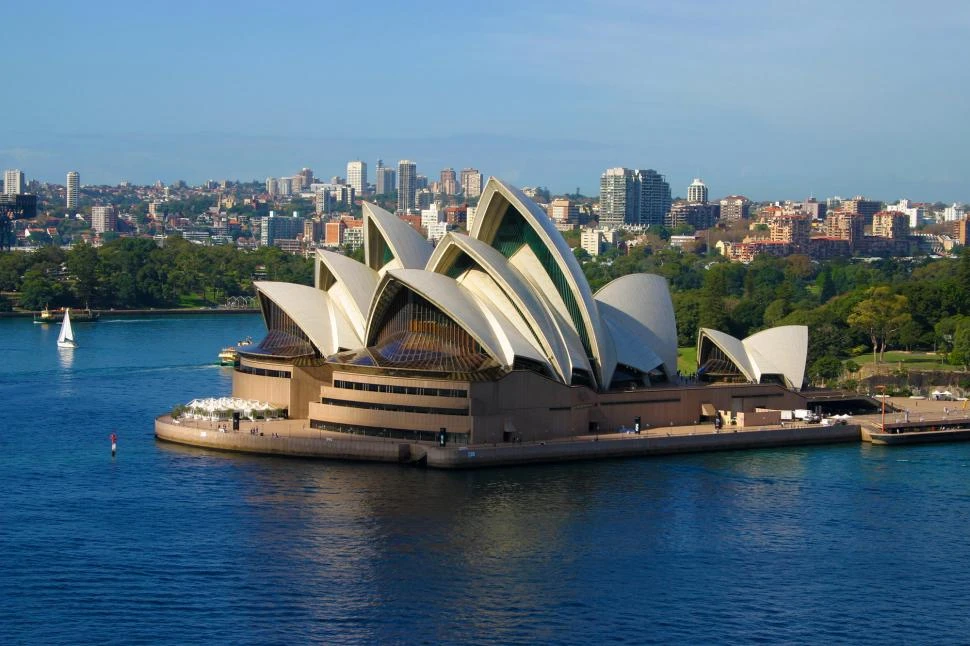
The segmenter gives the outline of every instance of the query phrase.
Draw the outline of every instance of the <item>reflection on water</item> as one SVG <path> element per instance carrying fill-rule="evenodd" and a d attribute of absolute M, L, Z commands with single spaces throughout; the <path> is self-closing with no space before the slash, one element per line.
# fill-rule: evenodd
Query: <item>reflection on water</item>
<path fill-rule="evenodd" d="M 230 340 L 259 335 L 261 320 L 257 316 L 151 320 L 137 325 L 92 325 L 73 353 L 58 353 L 49 334 L 28 323 L 0 321 L 0 393 L 8 404 L 0 439 L 0 481 L 7 483 L 0 511 L 0 643 L 135 642 L 166 643 L 774 643 L 861 642 L 879 634 L 886 642 L 960 643 L 967 633 L 965 592 L 970 584 L 966 536 L 970 531 L 970 443 L 899 450 L 850 445 L 452 472 L 388 465 L 251 456 L 157 443 L 152 436 L 152 417 L 194 397 L 228 395 L 232 373 L 214 367 L 215 355 Z M 119 434 L 119 454 L 112 460 L 106 438 L 113 430 Z"/>
<path fill-rule="evenodd" d="M 72 368 L 74 357 L 74 348 L 64 348 L 58 347 L 58 361 L 59 365 L 62 370 L 68 370 Z"/>

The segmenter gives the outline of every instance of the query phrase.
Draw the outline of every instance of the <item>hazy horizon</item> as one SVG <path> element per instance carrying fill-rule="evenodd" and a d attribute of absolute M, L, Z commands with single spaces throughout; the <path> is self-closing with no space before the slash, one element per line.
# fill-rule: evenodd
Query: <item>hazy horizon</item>
<path fill-rule="evenodd" d="M 62 183 L 68 170 L 78 170 L 83 184 L 221 179 L 254 179 L 292 174 L 307 165 L 320 177 L 343 176 L 349 159 L 364 159 L 371 174 L 378 157 L 391 166 L 404 157 L 418 162 L 418 172 L 435 179 L 442 168 L 471 166 L 517 185 L 545 185 L 552 191 L 597 194 L 600 174 L 608 167 L 654 168 L 668 178 L 673 193 L 683 195 L 694 176 L 705 180 L 713 197 L 739 193 L 757 200 L 863 194 L 881 200 L 970 201 L 970 140 L 965 121 L 970 75 L 965 65 L 970 6 L 955 2 L 856 2 L 851 4 L 748 1 L 736 7 L 700 1 L 665 4 L 610 2 L 499 2 L 447 11 L 435 3 L 313 6 L 302 16 L 266 16 L 264 5 L 244 1 L 230 9 L 175 2 L 167 12 L 111 1 L 89 6 L 55 2 L 13 5 L 7 9 L 8 49 L 18 56 L 5 75 L 14 100 L 5 103 L 5 130 L 0 137 L 0 168 L 21 168 L 30 179 Z"/>

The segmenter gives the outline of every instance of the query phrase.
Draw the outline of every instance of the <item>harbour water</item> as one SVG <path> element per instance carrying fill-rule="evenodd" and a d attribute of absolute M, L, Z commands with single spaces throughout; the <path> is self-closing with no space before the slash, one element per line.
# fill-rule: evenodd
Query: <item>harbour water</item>
<path fill-rule="evenodd" d="M 970 444 L 894 448 L 846 445 L 454 472 L 396 466 L 234 455 L 160 444 L 153 439 L 153 417 L 195 397 L 229 394 L 231 372 L 214 364 L 220 347 L 262 331 L 258 315 L 107 319 L 74 326 L 79 348 L 61 352 L 54 346 L 58 328 L 0 319 L 0 484 L 0 643 L 571 643 L 968 643 L 970 632 Z M 118 456 L 111 458 L 109 434 L 118 434 Z"/>

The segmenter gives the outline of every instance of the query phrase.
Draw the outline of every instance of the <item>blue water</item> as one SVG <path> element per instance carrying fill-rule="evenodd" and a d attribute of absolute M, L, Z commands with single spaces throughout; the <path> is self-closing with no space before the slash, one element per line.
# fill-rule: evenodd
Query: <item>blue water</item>
<path fill-rule="evenodd" d="M 640 459 L 450 473 L 395 466 L 247 456 L 181 448 L 153 440 L 152 417 L 196 397 L 229 394 L 230 372 L 212 365 L 221 346 L 262 331 L 257 316 L 207 316 L 113 320 L 75 325 L 80 347 L 66 355 L 55 348 L 56 331 L 21 320 L 0 320 L 0 487 L 0 643 L 245 643 L 573 643 L 969 643 L 970 635 L 970 444 L 893 449 L 854 445 Z M 108 435 L 119 434 L 119 455 L 111 459 Z"/>

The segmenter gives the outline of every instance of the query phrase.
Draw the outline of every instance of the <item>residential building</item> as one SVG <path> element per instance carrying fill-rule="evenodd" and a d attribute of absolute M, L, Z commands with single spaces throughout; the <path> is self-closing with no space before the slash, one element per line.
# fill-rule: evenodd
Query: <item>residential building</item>
<path fill-rule="evenodd" d="M 403 214 L 414 212 L 416 208 L 417 179 L 416 166 L 415 162 L 408 160 L 400 160 L 398 167 L 398 177 L 399 181 L 398 196 L 398 212 Z"/>
<path fill-rule="evenodd" d="M 91 223 L 91 229 L 97 233 L 102 233 L 117 231 L 117 215 L 113 206 L 92 206 Z"/>
<path fill-rule="evenodd" d="M 801 204 L 801 212 L 814 220 L 824 220 L 827 212 L 827 207 L 825 203 L 819 202 L 813 197 L 811 197 Z"/>
<path fill-rule="evenodd" d="M 271 214 L 262 218 L 261 226 L 260 241 L 262 246 L 274 246 L 277 239 L 295 239 L 303 233 L 304 218 L 285 216 L 278 216 L 271 212 Z"/>
<path fill-rule="evenodd" d="M 811 229 L 811 220 L 803 214 L 792 214 L 782 213 L 771 217 L 768 221 L 771 242 L 782 242 L 790 244 L 793 253 L 807 253 Z"/>
<path fill-rule="evenodd" d="M 268 195 L 273 196 L 277 195 L 277 191 L 278 187 L 276 178 L 268 177 L 265 183 L 265 190 Z"/>
<path fill-rule="evenodd" d="M 465 198 L 469 198 L 480 197 L 483 184 L 483 177 L 481 172 L 473 168 L 466 168 L 461 171 L 460 179 L 461 188 Z"/>
<path fill-rule="evenodd" d="M 907 215 L 910 230 L 915 230 L 922 224 L 925 218 L 925 211 L 922 205 L 912 203 L 907 199 L 902 199 L 896 204 L 887 206 L 885 210 L 893 212 L 900 212 Z"/>
<path fill-rule="evenodd" d="M 458 193 L 458 182 L 455 170 L 451 168 L 446 168 L 441 171 L 440 176 L 440 193 L 451 196 Z"/>
<path fill-rule="evenodd" d="M 579 223 L 579 209 L 577 203 L 565 198 L 556 198 L 552 200 L 548 210 L 549 217 L 558 225 L 575 225 Z"/>
<path fill-rule="evenodd" d="M 24 173 L 18 169 L 13 169 L 4 171 L 4 194 L 9 195 L 18 195 L 26 192 L 26 185 Z"/>
<path fill-rule="evenodd" d="M 639 216 L 637 224 L 648 226 L 663 224 L 665 217 L 671 206 L 671 194 L 670 187 L 664 176 L 652 169 L 637 171 L 637 178 L 639 186 Z"/>
<path fill-rule="evenodd" d="M 874 214 L 873 219 L 872 234 L 877 237 L 897 240 L 906 239 L 909 235 L 909 218 L 907 214 L 901 212 L 891 211 L 881 211 Z"/>
<path fill-rule="evenodd" d="M 865 222 L 865 216 L 859 213 L 846 210 L 840 208 L 827 214 L 825 222 L 825 232 L 828 237 L 847 240 L 851 249 L 854 250 L 862 244 L 864 236 Z"/>
<path fill-rule="evenodd" d="M 712 204 L 701 202 L 694 202 L 679 200 L 672 204 L 665 220 L 665 226 L 676 227 L 687 224 L 697 229 L 706 229 L 715 225 L 718 219 L 720 210 L 719 204 Z"/>
<path fill-rule="evenodd" d="M 282 197 L 287 197 L 292 195 L 292 177 L 280 177 L 277 181 L 277 194 Z"/>
<path fill-rule="evenodd" d="M 600 187 L 600 201 L 599 222 L 600 226 L 614 228 L 633 223 L 638 217 L 637 209 L 639 193 L 634 170 L 621 167 L 607 169 L 601 176 Z"/>
<path fill-rule="evenodd" d="M 347 163 L 347 183 L 355 189 L 357 195 L 364 195 L 367 187 L 367 166 L 366 162 L 359 160 L 354 160 Z"/>
<path fill-rule="evenodd" d="M 313 170 L 305 167 L 301 169 L 300 174 L 303 178 L 302 186 L 305 188 L 308 187 L 314 183 L 314 179 Z"/>
<path fill-rule="evenodd" d="M 706 204 L 708 201 L 708 189 L 702 180 L 696 177 L 687 189 L 687 202 L 692 203 L 697 203 Z"/>
<path fill-rule="evenodd" d="M 964 216 L 964 218 L 953 223 L 954 229 L 954 235 L 962 246 L 968 246 L 968 233 L 970 233 L 970 219 Z"/>
<path fill-rule="evenodd" d="M 380 166 L 376 169 L 376 195 L 387 195 L 396 191 L 396 172 L 393 168 Z"/>
<path fill-rule="evenodd" d="M 840 208 L 844 211 L 850 213 L 855 213 L 863 216 L 865 224 L 872 224 L 872 215 L 881 210 L 882 203 L 878 201 L 869 200 L 862 196 L 856 196 L 849 200 L 843 201 Z"/>
<path fill-rule="evenodd" d="M 746 197 L 738 195 L 730 195 L 720 200 L 720 220 L 732 221 L 749 218 L 750 201 Z"/>
<path fill-rule="evenodd" d="M 955 202 L 950 206 L 946 207 L 943 212 L 943 220 L 946 222 L 954 222 L 963 219 L 966 215 L 966 209 L 964 205 Z"/>
<path fill-rule="evenodd" d="M 66 180 L 66 207 L 69 211 L 76 210 L 78 206 L 79 190 L 79 173 L 76 171 L 71 171 L 67 173 Z"/>

